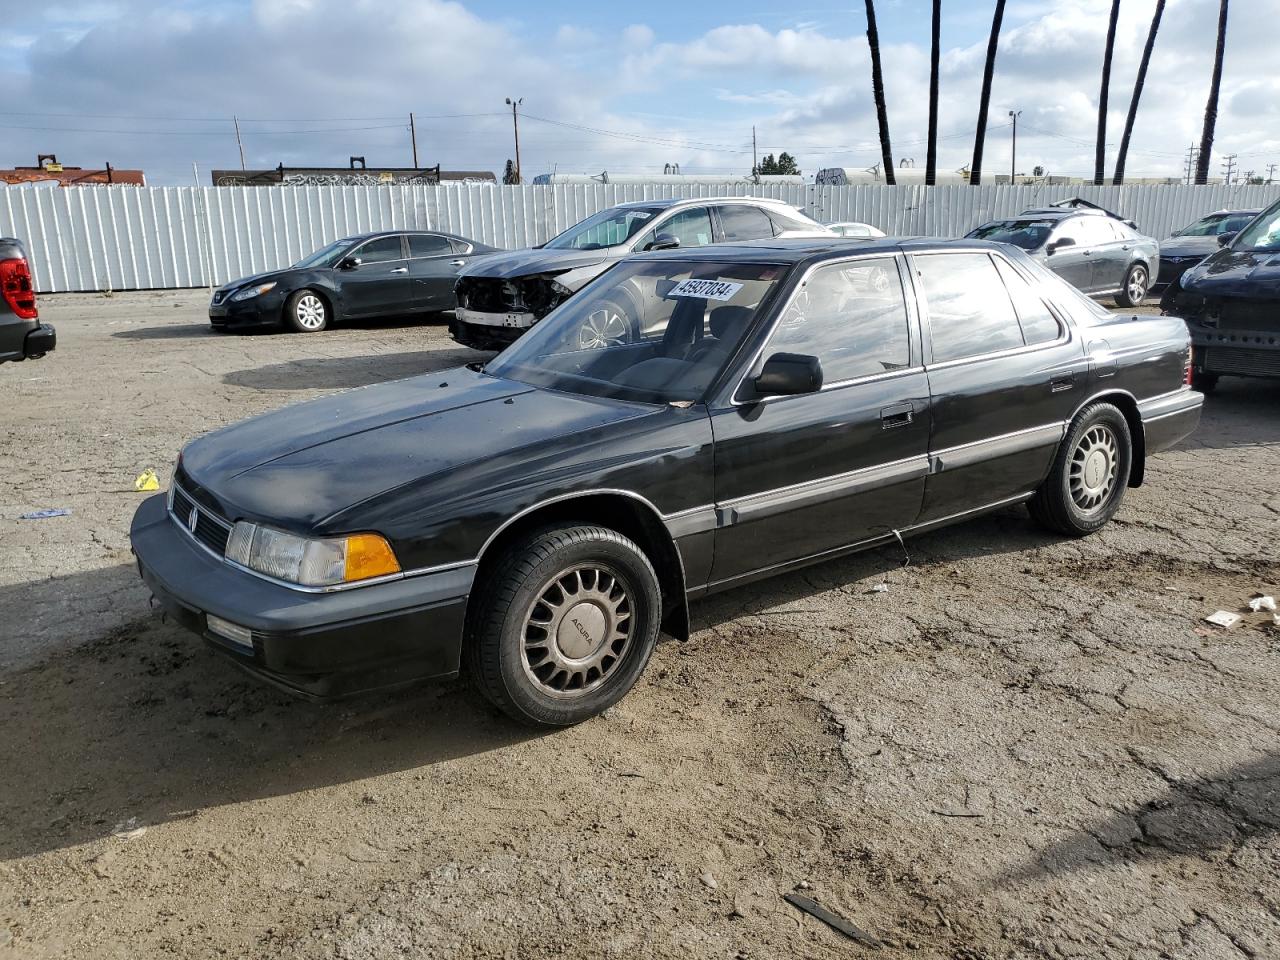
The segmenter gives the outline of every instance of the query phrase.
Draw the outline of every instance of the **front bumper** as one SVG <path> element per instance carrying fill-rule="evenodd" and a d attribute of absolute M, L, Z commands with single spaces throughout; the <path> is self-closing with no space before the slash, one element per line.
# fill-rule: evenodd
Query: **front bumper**
<path fill-rule="evenodd" d="M 210 303 L 208 314 L 211 325 L 216 328 L 240 328 L 260 326 L 277 325 L 281 322 L 283 307 L 283 297 L 273 291 L 268 293 L 242 301 L 232 301 L 229 294 L 220 304 Z"/>
<path fill-rule="evenodd" d="M 1205 258 L 1193 256 L 1191 257 L 1167 258 L 1162 257 L 1159 262 L 1159 270 L 1156 281 L 1150 288 L 1151 294 L 1160 293 L 1172 286 L 1176 287 L 1182 275 Z"/>
<path fill-rule="evenodd" d="M 210 553 L 182 530 L 169 514 L 164 493 L 147 499 L 136 512 L 129 533 L 141 576 L 164 611 L 244 669 L 276 685 L 315 699 L 332 699 L 372 690 L 392 688 L 423 679 L 454 675 L 458 672 L 467 599 L 476 568 L 469 566 L 341 591 L 313 593 L 291 589 L 239 570 Z M 237 642 L 209 629 L 210 615 L 250 630 L 252 643 Z"/>
<path fill-rule="evenodd" d="M 514 342 L 528 330 L 533 323 L 524 326 L 506 325 L 496 322 L 475 322 L 477 318 L 482 319 L 521 315 L 495 314 L 491 315 L 479 314 L 474 311 L 458 309 L 450 321 L 449 327 L 452 338 L 461 345 L 480 350 L 500 350 Z"/>

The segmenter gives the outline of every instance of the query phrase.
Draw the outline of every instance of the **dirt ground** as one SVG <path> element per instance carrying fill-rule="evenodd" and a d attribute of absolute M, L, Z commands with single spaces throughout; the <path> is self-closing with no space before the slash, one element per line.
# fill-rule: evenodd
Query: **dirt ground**
<path fill-rule="evenodd" d="M 59 327 L 57 354 L 0 371 L 0 957 L 395 957 L 1044 958 L 1221 960 L 1280 957 L 1280 636 L 1267 613 L 1226 631 L 1201 622 L 1214 609 L 1240 610 L 1257 591 L 1280 595 L 1280 384 L 1224 380 L 1194 438 L 1155 459 L 1111 526 L 1080 542 L 1044 535 L 1017 508 L 911 541 L 907 568 L 895 548 L 829 563 L 696 604 L 692 639 L 663 642 L 640 685 L 604 718 L 543 736 L 512 727 L 458 682 L 329 707 L 298 702 L 241 675 L 184 632 L 151 619 L 126 543 L 137 473 L 153 466 L 165 484 L 179 445 L 210 428 L 317 394 L 450 366 L 473 358 L 436 325 L 385 324 L 313 335 L 216 336 L 206 331 L 203 291 L 43 297 L 41 314 Z M 883 942 L 878 948 L 850 940 L 782 901 L 791 890 L 810 896 Z M 18 515 L 42 507 L 70 507 L 70 517 L 23 522 Z"/>

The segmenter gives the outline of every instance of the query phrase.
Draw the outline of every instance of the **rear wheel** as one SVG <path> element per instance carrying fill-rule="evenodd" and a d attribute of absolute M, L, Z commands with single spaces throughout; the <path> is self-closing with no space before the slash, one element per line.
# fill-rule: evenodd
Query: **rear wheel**
<path fill-rule="evenodd" d="M 1122 290 L 1116 297 L 1117 304 L 1124 307 L 1136 307 L 1142 304 L 1146 297 L 1150 282 L 1149 272 L 1145 264 L 1135 263 L 1130 266 L 1126 274 Z"/>
<path fill-rule="evenodd" d="M 637 681 L 655 647 L 661 618 L 661 591 L 655 571 L 646 555 L 633 541 L 610 529 L 593 526 L 543 528 L 512 546 L 479 586 L 469 625 L 465 656 L 472 681 L 487 699 L 514 719 L 533 726 L 558 727 L 574 724 L 598 714 L 621 699 Z"/>
<path fill-rule="evenodd" d="M 1110 403 L 1091 404 L 1075 417 L 1058 451 L 1049 475 L 1028 505 L 1035 521 L 1052 530 L 1072 536 L 1083 536 L 1098 530 L 1117 512 L 1128 484 L 1132 463 L 1132 440 L 1127 420 L 1121 411 Z"/>
<path fill-rule="evenodd" d="M 283 318 L 287 327 L 296 332 L 310 333 L 322 331 L 328 326 L 331 319 L 328 305 L 316 292 L 307 289 L 294 292 L 286 302 Z"/>
<path fill-rule="evenodd" d="M 1193 370 L 1192 374 L 1191 385 L 1194 389 L 1207 394 L 1213 392 L 1217 387 L 1220 375 Z"/>

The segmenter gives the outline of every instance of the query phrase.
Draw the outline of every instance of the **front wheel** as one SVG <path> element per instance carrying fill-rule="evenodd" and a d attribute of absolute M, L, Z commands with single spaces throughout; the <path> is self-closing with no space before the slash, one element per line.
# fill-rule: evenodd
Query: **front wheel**
<path fill-rule="evenodd" d="M 1146 266 L 1140 263 L 1136 263 L 1130 266 L 1126 274 L 1122 290 L 1116 297 L 1117 304 L 1124 307 L 1136 307 L 1141 305 L 1145 300 L 1150 282 L 1149 272 Z"/>
<path fill-rule="evenodd" d="M 308 333 L 322 331 L 328 326 L 331 318 L 328 305 L 316 292 L 307 289 L 294 292 L 288 299 L 284 309 L 284 320 L 287 327 L 296 332 Z"/>
<path fill-rule="evenodd" d="M 605 299 L 585 317 L 579 327 L 578 340 L 578 349 L 597 349 L 629 343 L 635 339 L 634 325 L 629 312 L 625 306 L 611 299 Z"/>
<path fill-rule="evenodd" d="M 1058 451 L 1049 475 L 1028 504 L 1034 520 L 1049 529 L 1071 536 L 1083 536 L 1096 531 L 1108 522 L 1118 510 L 1128 483 L 1132 464 L 1132 440 L 1127 420 L 1118 408 L 1102 401 L 1088 406 L 1075 417 Z"/>
<path fill-rule="evenodd" d="M 637 544 L 611 529 L 586 525 L 542 529 L 513 545 L 479 586 L 475 606 L 469 618 L 465 656 L 472 681 L 489 701 L 516 720 L 536 727 L 563 727 L 583 721 L 617 703 L 637 681 L 656 645 L 662 611 L 661 590 L 652 564 Z"/>

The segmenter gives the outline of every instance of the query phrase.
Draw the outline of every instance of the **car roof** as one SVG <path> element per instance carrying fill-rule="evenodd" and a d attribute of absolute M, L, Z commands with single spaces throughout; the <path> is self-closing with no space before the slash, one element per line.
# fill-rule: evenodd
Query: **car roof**
<path fill-rule="evenodd" d="M 788 209 L 795 209 L 783 199 L 768 197 L 737 196 L 711 196 L 713 197 L 665 198 L 621 202 L 610 208 L 633 208 L 666 209 L 680 205 L 691 204 L 719 204 L 729 202 L 738 202 L 776 206 L 782 206 Z"/>
<path fill-rule="evenodd" d="M 354 241 L 363 241 L 388 236 L 392 236 L 404 234 L 413 235 L 436 235 L 475 244 L 477 242 L 442 230 L 412 229 L 388 229 L 390 230 L 372 231 L 348 235 L 340 239 Z"/>
<path fill-rule="evenodd" d="M 836 237 L 778 238 L 731 243 L 714 244 L 692 248 L 678 248 L 632 255 L 646 258 L 679 261 L 715 262 L 720 261 L 797 264 L 857 255 L 861 256 L 882 253 L 921 253 L 963 250 L 1008 251 L 1007 245 L 978 240 L 913 237 L 889 237 L 866 239 Z"/>

